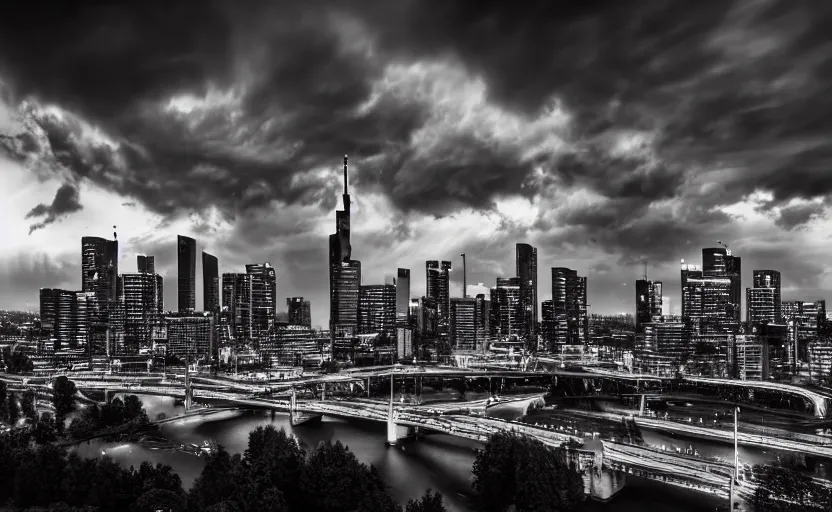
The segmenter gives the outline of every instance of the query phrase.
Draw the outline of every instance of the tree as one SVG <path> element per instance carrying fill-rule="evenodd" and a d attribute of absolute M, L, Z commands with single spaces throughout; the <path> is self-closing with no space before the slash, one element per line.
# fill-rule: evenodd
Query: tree
<path fill-rule="evenodd" d="M 7 385 L 5 381 L 0 381 L 0 405 L 7 403 Z M 8 414 L 7 408 L 3 407 L 0 407 L 0 421 L 6 421 Z"/>
<path fill-rule="evenodd" d="M 32 431 L 33 438 L 38 445 L 50 443 L 56 440 L 57 434 L 55 421 L 52 415 L 48 413 L 43 413 L 35 424 Z"/>
<path fill-rule="evenodd" d="M 551 448 L 534 439 L 508 432 L 499 432 L 491 436 L 483 450 L 478 452 L 472 471 L 474 478 L 473 487 L 478 492 L 481 509 L 488 511 L 501 511 L 513 505 L 519 510 L 539 510 L 562 511 L 576 510 L 583 501 L 583 483 L 580 472 L 572 465 L 567 463 L 565 448 Z"/>
<path fill-rule="evenodd" d="M 53 382 L 53 404 L 56 410 L 56 419 L 63 422 L 63 418 L 74 408 L 75 395 L 77 391 L 75 384 L 65 376 L 58 376 Z"/>
<path fill-rule="evenodd" d="M 405 512 L 446 512 L 441 494 L 432 492 L 432 490 L 428 489 L 425 495 L 420 500 L 411 500 L 406 504 Z"/>
<path fill-rule="evenodd" d="M 3 359 L 6 366 L 6 372 L 12 374 L 20 374 L 33 372 L 32 371 L 34 367 L 33 363 L 24 352 L 17 350 L 5 350 L 3 353 Z"/>
<path fill-rule="evenodd" d="M 16 394 L 13 392 L 9 393 L 7 401 L 8 418 L 10 425 L 16 425 L 18 419 L 20 414 L 20 411 L 18 406 Z"/>
<path fill-rule="evenodd" d="M 821 486 L 816 483 L 809 477 L 792 469 L 779 466 L 758 466 L 753 467 L 754 476 L 757 481 L 758 486 L 751 501 L 755 511 L 762 512 L 795 511 L 815 511 L 832 510 L 832 494 L 829 489 Z"/>
<path fill-rule="evenodd" d="M 302 480 L 302 487 L 306 496 L 306 510 L 317 512 L 331 512 L 347 510 L 399 511 L 399 507 L 388 494 L 383 481 L 375 468 L 369 468 L 357 460 L 354 454 L 347 449 L 339 440 L 334 443 L 322 441 L 309 458 Z"/>
<path fill-rule="evenodd" d="M 36 420 L 37 418 L 35 403 L 36 396 L 33 390 L 26 390 L 23 395 L 21 406 L 23 415 L 27 418 L 32 420 Z"/>
<path fill-rule="evenodd" d="M 185 501 L 182 493 L 169 490 L 153 488 L 142 494 L 130 508 L 130 512 L 155 512 L 159 510 L 178 512 L 185 512 Z"/>

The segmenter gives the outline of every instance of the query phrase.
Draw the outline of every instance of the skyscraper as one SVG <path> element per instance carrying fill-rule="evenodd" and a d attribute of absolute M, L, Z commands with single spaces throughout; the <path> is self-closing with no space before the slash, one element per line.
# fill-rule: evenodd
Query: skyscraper
<path fill-rule="evenodd" d="M 155 256 L 139 255 L 137 257 L 137 272 L 142 273 L 146 273 L 155 274 Z"/>
<path fill-rule="evenodd" d="M 366 285 L 360 286 L 359 308 L 359 334 L 385 334 L 393 338 L 396 333 L 396 310 L 397 290 L 395 284 L 383 285 Z"/>
<path fill-rule="evenodd" d="M 703 277 L 710 278 L 728 279 L 729 283 L 727 300 L 725 304 L 714 305 L 714 309 L 725 309 L 727 317 L 738 325 L 741 319 L 741 299 L 742 295 L 741 278 L 741 258 L 733 255 L 729 249 L 725 247 L 702 249 L 702 269 Z"/>
<path fill-rule="evenodd" d="M 207 312 L 218 313 L 220 308 L 220 294 L 219 271 L 218 259 L 214 256 L 203 251 L 202 254 L 203 278 L 203 310 Z"/>
<path fill-rule="evenodd" d="M 350 197 L 348 191 L 348 158 L 345 154 L 343 165 L 343 173 L 344 187 L 343 202 L 344 210 L 336 210 L 336 232 L 329 237 L 330 312 L 330 334 L 332 343 L 338 337 L 350 337 L 357 334 L 358 324 L 358 310 L 361 269 L 360 262 L 351 259 L 350 223 Z"/>
<path fill-rule="evenodd" d="M 551 269 L 552 275 L 552 305 L 554 312 L 554 338 L 556 344 L 567 344 L 572 345 L 583 344 L 587 341 L 588 331 L 587 299 L 586 288 L 586 277 L 578 276 L 577 271 L 567 268 L 555 267 Z M 551 351 L 555 347 L 550 347 Z"/>
<path fill-rule="evenodd" d="M 195 309 L 195 285 L 196 263 L 196 242 L 193 238 L 177 235 L 178 257 L 178 273 L 177 278 L 178 290 L 178 312 L 193 312 Z"/>
<path fill-rule="evenodd" d="M 274 325 L 277 301 L 276 278 L 275 269 L 267 262 L 262 264 L 246 264 L 246 271 L 250 278 L 250 289 L 252 337 L 257 338 L 265 336 Z"/>
<path fill-rule="evenodd" d="M 505 337 L 522 334 L 524 314 L 523 313 L 520 282 L 520 278 L 497 278 L 495 287 L 490 290 L 491 311 L 490 331 L 493 335 Z"/>
<path fill-rule="evenodd" d="M 150 347 L 152 342 L 152 328 L 161 321 L 163 313 L 163 280 L 161 276 L 154 273 L 143 272 L 132 274 L 122 274 L 119 278 L 119 297 L 124 306 L 124 349 L 127 353 L 134 354 L 138 353 L 139 349 Z"/>
<path fill-rule="evenodd" d="M 450 299 L 449 290 L 449 280 L 452 263 L 449 261 L 426 260 L 426 296 L 436 299 L 437 311 L 440 322 L 444 322 L 446 326 L 449 318 Z"/>
<path fill-rule="evenodd" d="M 450 299 L 449 322 L 448 340 L 453 349 L 460 350 L 473 351 L 477 349 L 477 303 L 475 298 L 469 298 L 455 297 Z"/>
<path fill-rule="evenodd" d="M 746 320 L 750 323 L 758 323 L 762 322 L 777 323 L 782 320 L 781 303 L 781 275 L 779 271 L 771 270 L 753 270 L 753 287 L 746 290 Z"/>
<path fill-rule="evenodd" d="M 82 292 L 93 292 L 95 297 L 100 303 L 116 300 L 117 296 L 118 254 L 118 241 L 95 237 L 82 237 Z"/>
<path fill-rule="evenodd" d="M 400 326 L 406 326 L 408 322 L 410 299 L 410 269 L 399 268 L 397 272 L 396 289 L 396 323 Z"/>
<path fill-rule="evenodd" d="M 235 339 L 240 342 L 251 338 L 253 328 L 251 320 L 251 276 L 246 273 L 223 273 L 222 278 L 222 295 L 223 313 L 228 315 Z"/>
<path fill-rule="evenodd" d="M 636 280 L 636 333 L 641 334 L 644 330 L 644 324 L 652 321 L 653 317 L 662 316 L 662 283 L 658 281 L 645 280 Z"/>
<path fill-rule="evenodd" d="M 523 314 L 523 333 L 529 335 L 537 333 L 538 318 L 537 249 L 528 244 L 522 243 L 516 245 L 516 275 L 520 281 L 521 307 Z"/>
<path fill-rule="evenodd" d="M 307 327 L 311 327 L 311 308 L 310 301 L 306 301 L 301 297 L 293 297 L 287 298 L 288 318 L 288 323 L 291 325 L 298 325 Z"/>

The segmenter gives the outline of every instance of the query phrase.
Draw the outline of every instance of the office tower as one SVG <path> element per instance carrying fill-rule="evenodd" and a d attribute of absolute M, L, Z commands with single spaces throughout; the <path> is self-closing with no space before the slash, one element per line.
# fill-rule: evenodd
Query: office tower
<path fill-rule="evenodd" d="M 776 298 L 776 290 L 773 288 L 756 288 L 746 288 L 746 321 L 748 324 L 769 323 L 777 323 L 780 317 L 779 312 L 780 306 Z"/>
<path fill-rule="evenodd" d="M 491 289 L 490 294 L 491 309 L 490 313 L 491 317 L 490 328 L 491 334 L 501 338 L 522 335 L 524 316 L 523 312 L 520 282 L 520 278 L 497 278 L 495 287 Z"/>
<path fill-rule="evenodd" d="M 82 237 L 82 291 L 94 293 L 95 298 L 102 303 L 115 300 L 117 296 L 118 254 L 118 241 L 95 237 Z"/>
<path fill-rule="evenodd" d="M 163 279 L 159 274 L 144 272 L 143 273 L 123 274 L 119 277 L 119 300 L 124 306 L 124 331 L 123 350 L 129 354 L 137 354 L 139 349 L 152 347 L 152 328 L 161 321 L 163 312 Z"/>
<path fill-rule="evenodd" d="M 485 350 L 488 344 L 491 340 L 491 330 L 490 326 L 491 318 L 491 300 L 486 298 L 485 294 L 478 294 L 475 296 L 476 308 L 476 322 L 477 350 Z"/>
<path fill-rule="evenodd" d="M 51 331 L 51 339 L 54 351 L 70 349 L 86 348 L 89 324 L 87 306 L 87 300 L 94 300 L 94 292 L 85 292 L 46 288 L 41 288 L 39 298 L 40 306 L 41 324 L 44 329 Z"/>
<path fill-rule="evenodd" d="M 306 301 L 301 297 L 294 297 L 290 298 L 287 298 L 288 320 L 289 325 L 295 325 L 311 327 L 311 308 L 310 301 Z"/>
<path fill-rule="evenodd" d="M 216 346 L 214 342 L 215 332 L 215 316 L 208 314 L 181 313 L 175 314 L 165 315 L 164 322 L 166 327 L 167 343 L 167 353 L 192 360 L 209 360 L 216 354 Z"/>
<path fill-rule="evenodd" d="M 450 272 L 453 264 L 449 261 L 430 260 L 426 262 L 426 296 L 436 299 L 436 301 L 440 324 L 448 321 L 450 304 L 449 283 Z"/>
<path fill-rule="evenodd" d="M 395 285 L 364 285 L 360 287 L 359 304 L 359 314 L 358 329 L 360 334 L 380 334 L 392 337 L 396 335 L 396 310 L 397 290 Z"/>
<path fill-rule="evenodd" d="M 553 300 L 547 300 L 542 302 L 541 309 L 541 334 L 544 347 L 551 352 L 556 345 L 555 309 Z"/>
<path fill-rule="evenodd" d="M 333 291 L 332 297 L 334 310 L 330 312 L 333 332 L 330 337 L 352 337 L 358 334 L 360 284 L 361 280 L 361 265 L 359 261 L 351 260 L 347 262 L 338 263 L 339 266 L 334 274 Z"/>
<path fill-rule="evenodd" d="M 203 251 L 202 254 L 203 280 L 203 310 L 207 312 L 218 313 L 220 309 L 220 293 L 219 270 L 218 259 L 214 256 Z"/>
<path fill-rule="evenodd" d="M 410 305 L 410 314 L 413 318 L 416 332 L 418 337 L 424 337 L 431 338 L 436 336 L 438 331 L 438 315 L 436 301 L 431 297 L 422 297 L 418 299 L 412 299 Z"/>
<path fill-rule="evenodd" d="M 137 257 L 137 273 L 146 273 L 155 274 L 155 256 L 139 255 Z"/>
<path fill-rule="evenodd" d="M 396 324 L 401 327 L 406 327 L 408 323 L 410 299 L 410 269 L 399 268 L 397 272 L 396 289 Z"/>
<path fill-rule="evenodd" d="M 520 281 L 521 304 L 521 308 L 523 312 L 523 333 L 527 335 L 537 334 L 538 316 L 537 249 L 528 244 L 522 243 L 516 244 L 516 275 Z"/>
<path fill-rule="evenodd" d="M 329 237 L 330 310 L 330 328 L 331 342 L 337 337 L 351 337 L 357 333 L 358 311 L 358 300 L 360 281 L 360 262 L 351 260 L 350 221 L 350 197 L 348 191 L 348 159 L 345 154 L 343 168 L 344 191 L 343 198 L 344 210 L 336 210 L 336 232 Z"/>
<path fill-rule="evenodd" d="M 781 272 L 774 270 L 753 270 L 753 289 L 769 289 L 773 290 L 773 294 L 774 322 L 780 322 L 782 317 L 781 306 Z"/>
<path fill-rule="evenodd" d="M 636 333 L 641 335 L 644 331 L 644 324 L 653 321 L 653 317 L 662 317 L 662 283 L 658 281 L 654 281 L 644 279 L 636 281 L 636 286 L 635 290 L 636 294 Z"/>
<path fill-rule="evenodd" d="M 246 271 L 250 278 L 250 286 L 251 338 L 264 337 L 274 325 L 277 302 L 276 277 L 275 269 L 267 262 L 262 264 L 246 264 Z"/>
<path fill-rule="evenodd" d="M 575 270 L 559 267 L 552 267 L 552 300 L 554 312 L 554 336 L 556 344 L 578 345 L 586 343 L 588 334 L 588 319 L 587 310 L 586 277 L 579 276 Z M 548 348 L 554 352 L 555 347 Z"/>
<path fill-rule="evenodd" d="M 227 315 L 231 332 L 238 343 L 251 339 L 253 328 L 251 320 L 251 275 L 244 273 L 223 273 L 222 278 L 222 294 L 223 314 Z"/>
<path fill-rule="evenodd" d="M 476 299 L 469 298 L 454 297 L 450 298 L 448 339 L 451 347 L 456 350 L 465 351 L 473 351 L 477 350 L 477 322 Z"/>
<path fill-rule="evenodd" d="M 710 307 L 715 310 L 724 310 L 727 319 L 739 325 L 741 310 L 741 257 L 733 256 L 730 250 L 725 247 L 702 249 L 702 272 L 703 278 L 720 278 L 729 280 L 728 296 L 724 298 L 719 293 L 720 301 L 724 299 L 725 303 L 714 304 Z M 705 303 L 704 308 L 709 309 L 709 305 Z"/>
<path fill-rule="evenodd" d="M 738 325 L 736 313 L 738 305 L 734 295 L 734 288 L 737 281 L 734 277 L 723 271 L 721 265 L 725 260 L 718 254 L 712 260 L 710 269 L 707 274 L 701 266 L 685 264 L 683 259 L 681 273 L 682 311 L 683 319 L 691 321 L 697 329 L 705 325 L 718 329 L 733 331 Z M 706 249 L 706 251 L 716 251 L 719 249 Z"/>
<path fill-rule="evenodd" d="M 178 292 L 178 312 L 191 312 L 195 311 L 195 289 L 196 257 L 196 242 L 193 238 L 177 235 L 178 259 L 178 272 L 177 276 Z"/>

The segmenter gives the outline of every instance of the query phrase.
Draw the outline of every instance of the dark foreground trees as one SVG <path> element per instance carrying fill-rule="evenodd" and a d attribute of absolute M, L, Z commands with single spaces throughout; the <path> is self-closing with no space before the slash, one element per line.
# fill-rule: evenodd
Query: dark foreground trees
<path fill-rule="evenodd" d="M 503 511 L 514 505 L 518 511 L 547 511 L 556 512 L 577 510 L 584 501 L 584 486 L 581 474 L 574 465 L 567 462 L 566 449 L 549 447 L 537 440 L 509 432 L 501 432 L 491 436 L 484 449 L 478 452 L 472 471 L 474 478 L 473 487 L 477 491 L 480 508 L 485 511 Z"/>
<path fill-rule="evenodd" d="M 402 508 L 393 500 L 376 469 L 362 464 L 342 443 L 321 443 L 316 449 L 309 451 L 286 433 L 273 427 L 261 427 L 250 432 L 248 449 L 242 454 L 231 455 L 222 448 L 207 458 L 206 465 L 189 493 L 183 491 L 180 477 L 168 466 L 143 463 L 138 469 L 122 467 L 108 458 L 85 459 L 51 444 L 37 445 L 36 439 L 49 439 L 39 428 L 55 427 L 50 417 L 44 417 L 32 426 L 0 435 L 0 509 L 7 505 L 17 509 L 101 512 L 110 511 L 147 512 L 156 510 L 234 512 L 304 511 L 315 512 L 355 511 L 370 512 L 401 512 Z M 441 497 L 429 491 L 424 497 L 407 505 L 406 512 L 445 512 Z"/>
<path fill-rule="evenodd" d="M 387 492 L 386 486 L 377 470 L 362 463 L 340 442 L 324 442 L 310 452 L 282 430 L 270 426 L 256 428 L 249 436 L 249 445 L 244 454 L 232 455 L 222 449 L 210 456 L 201 475 L 195 482 L 188 497 L 188 508 L 192 511 L 292 511 L 329 512 L 352 510 L 372 512 L 398 512 L 402 509 Z M 408 512 L 444 512 L 440 497 L 429 492 L 421 501 L 408 503 Z"/>
<path fill-rule="evenodd" d="M 756 512 L 778 512 L 782 511 L 811 512 L 832 511 L 832 491 L 814 482 L 812 478 L 790 468 L 781 466 L 758 466 L 753 467 L 754 476 L 758 483 L 758 487 L 753 497 L 752 503 Z"/>

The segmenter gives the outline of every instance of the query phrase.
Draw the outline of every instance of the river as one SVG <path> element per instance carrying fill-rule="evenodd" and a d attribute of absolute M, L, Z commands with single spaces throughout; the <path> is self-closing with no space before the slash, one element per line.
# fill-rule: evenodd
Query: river
<path fill-rule="evenodd" d="M 292 428 L 287 415 L 276 414 L 273 420 L 268 412 L 245 411 L 232 413 L 219 413 L 216 417 L 196 418 L 162 425 L 158 434 L 174 441 L 201 444 L 204 440 L 213 439 L 232 453 L 243 452 L 247 446 L 249 432 L 259 426 L 272 425 L 293 433 L 311 448 L 322 441 L 339 440 L 350 448 L 361 462 L 375 465 L 386 480 L 393 497 L 401 503 L 420 496 L 429 488 L 441 493 L 448 509 L 452 511 L 472 511 L 471 469 L 479 443 L 445 435 L 431 435 L 418 441 L 391 448 L 385 446 L 385 425 L 381 423 L 324 417 L 322 424 Z M 585 510 L 603 512 L 633 512 L 647 510 L 654 512 L 681 512 L 712 511 L 721 501 L 711 496 L 628 476 L 627 485 L 610 503 L 588 502 Z M 100 457 L 103 453 L 126 466 L 137 466 L 143 461 L 168 464 L 181 476 L 185 489 L 190 488 L 204 466 L 204 459 L 186 453 L 147 449 L 134 443 L 111 443 L 94 441 L 80 445 L 75 449 L 83 456 Z M 140 396 L 150 418 L 156 418 L 160 412 L 170 416 L 183 412 L 184 407 L 175 405 L 171 397 Z M 519 412 L 505 405 L 497 415 L 505 418 L 516 417 Z"/>

